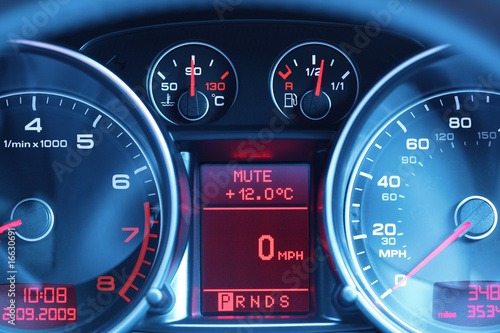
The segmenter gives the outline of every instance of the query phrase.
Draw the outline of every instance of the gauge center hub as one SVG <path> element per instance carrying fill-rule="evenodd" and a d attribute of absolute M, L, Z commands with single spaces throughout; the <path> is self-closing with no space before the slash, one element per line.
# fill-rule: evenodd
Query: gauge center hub
<path fill-rule="evenodd" d="M 198 91 L 192 97 L 187 91 L 182 95 L 179 101 L 178 106 L 181 116 L 190 121 L 196 121 L 201 119 L 205 116 L 209 109 L 209 103 L 207 97 L 202 93 Z"/>
<path fill-rule="evenodd" d="M 312 120 L 318 120 L 322 119 L 327 116 L 330 111 L 331 107 L 331 102 L 330 98 L 326 93 L 322 92 L 316 96 L 312 90 L 306 93 L 302 98 L 300 107 L 303 114 L 308 118 Z"/>
<path fill-rule="evenodd" d="M 29 242 L 34 242 L 42 240 L 49 235 L 53 228 L 54 224 L 54 215 L 52 209 L 45 201 L 34 198 L 31 198 L 20 201 L 13 209 L 11 215 L 11 220 L 21 220 L 23 225 L 16 227 L 16 233 L 19 238 Z"/>
<path fill-rule="evenodd" d="M 459 225 L 464 222 L 469 221 L 472 225 L 465 237 L 475 240 L 483 239 L 484 238 L 491 234 L 496 227 L 498 218 L 496 209 L 492 202 L 485 198 L 480 196 L 472 196 L 465 199 L 461 202 L 458 205 L 455 212 L 455 224 Z"/>

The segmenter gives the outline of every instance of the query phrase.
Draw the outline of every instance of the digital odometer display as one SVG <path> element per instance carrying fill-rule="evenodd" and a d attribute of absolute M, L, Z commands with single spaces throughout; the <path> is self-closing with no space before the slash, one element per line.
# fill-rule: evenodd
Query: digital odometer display
<path fill-rule="evenodd" d="M 0 307 L 2 310 L 2 321 L 15 323 L 15 328 L 32 330 L 51 329 L 63 326 L 77 321 L 77 302 L 75 286 L 69 285 L 38 283 L 34 284 L 26 283 L 18 283 L 16 284 L 4 284 L 0 285 L 0 303 Z"/>
<path fill-rule="evenodd" d="M 236 313 L 258 314 L 299 313 L 309 312 L 309 166 L 304 164 L 293 165 L 269 165 L 235 166 L 208 165 L 202 167 L 202 312 L 232 315 Z"/>
<path fill-rule="evenodd" d="M 458 281 L 454 282 L 442 282 L 434 284 L 433 319 L 455 325 L 465 326 L 478 327 L 497 325 L 500 324 L 500 282 L 496 281 Z"/>

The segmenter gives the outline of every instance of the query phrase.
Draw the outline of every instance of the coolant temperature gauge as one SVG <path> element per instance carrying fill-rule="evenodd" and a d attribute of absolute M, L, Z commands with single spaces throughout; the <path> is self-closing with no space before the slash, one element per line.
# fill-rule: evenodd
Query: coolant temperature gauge
<path fill-rule="evenodd" d="M 149 96 L 156 110 L 166 119 L 176 124 L 189 123 L 200 121 L 211 121 L 223 115 L 233 104 L 237 91 L 237 77 L 233 66 L 227 57 L 220 51 L 214 47 L 203 43 L 184 43 L 171 48 L 160 55 L 150 70 L 148 81 Z"/>
<path fill-rule="evenodd" d="M 357 72 L 351 60 L 340 50 L 328 44 L 317 42 L 310 42 L 296 46 L 285 53 L 277 62 L 272 72 L 270 86 L 274 103 L 283 114 L 290 119 L 301 118 L 316 121 L 321 120 L 329 122 L 338 121 L 346 115 L 352 107 L 357 97 L 359 84 Z"/>

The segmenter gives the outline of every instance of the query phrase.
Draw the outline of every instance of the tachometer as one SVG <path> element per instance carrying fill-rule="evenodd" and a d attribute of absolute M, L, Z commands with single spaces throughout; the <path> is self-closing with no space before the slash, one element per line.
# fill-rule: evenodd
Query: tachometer
<path fill-rule="evenodd" d="M 2 108 L 1 140 L 2 148 L 0 155 L 4 162 L 0 167 L 1 173 L 2 203 L 0 207 L 3 228 L 0 240 L 5 258 L 0 264 L 2 275 L 7 275 L 9 284 L 0 285 L 3 326 L 27 329 L 57 328 L 71 323 L 88 321 L 97 316 L 96 312 L 111 308 L 116 311 L 134 298 L 146 280 L 157 254 L 161 216 L 160 192 L 147 157 L 131 134 L 118 122 L 99 108 L 73 97 L 47 92 L 23 92 L 0 97 Z"/>
<path fill-rule="evenodd" d="M 161 288 L 165 272 L 171 261 L 172 239 L 176 233 L 177 199 L 174 170 L 167 146 L 153 120 L 144 107 L 118 79 L 90 60 L 66 50 L 40 43 L 25 42 L 15 45 L 18 53 L 8 50 L 1 57 L 7 68 L 15 62 L 16 72 L 7 72 L 0 80 L 0 86 L 8 86 L 11 90 L 0 95 L 0 172 L 0 252 L 3 258 L 0 262 L 0 287 L 1 331 L 14 332 L 29 330 L 42 330 L 46 332 L 80 332 L 129 329 L 138 313 L 146 310 L 145 294 L 152 288 Z M 21 89 L 27 86 L 44 87 L 37 89 Z M 49 73 L 64 73 L 64 75 L 46 75 Z"/>
<path fill-rule="evenodd" d="M 496 265 L 500 235 L 497 225 L 497 207 L 500 201 L 497 183 L 500 177 L 500 154 L 498 137 L 500 130 L 500 95 L 491 92 L 468 90 L 443 93 L 423 100 L 401 112 L 384 124 L 368 143 L 357 159 L 349 184 L 345 205 L 345 225 L 347 244 L 356 274 L 364 287 L 378 305 L 408 329 L 427 332 L 496 331 L 500 328 L 500 267 Z"/>

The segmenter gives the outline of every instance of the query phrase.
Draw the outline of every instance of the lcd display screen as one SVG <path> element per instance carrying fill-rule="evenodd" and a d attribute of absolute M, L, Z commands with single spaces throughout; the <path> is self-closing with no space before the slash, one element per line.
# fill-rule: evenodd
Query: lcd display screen
<path fill-rule="evenodd" d="M 500 281 L 452 281 L 450 282 L 440 282 L 434 284 L 433 301 L 433 319 L 454 325 L 474 327 L 480 327 L 491 326 L 500 324 Z"/>
<path fill-rule="evenodd" d="M 242 166 L 206 165 L 202 167 L 202 255 L 202 312 L 206 314 L 230 315 L 253 314 L 305 313 L 309 311 L 309 266 L 310 261 L 309 246 L 309 166 L 304 164 L 292 165 L 246 165 Z"/>
<path fill-rule="evenodd" d="M 37 330 L 54 329 L 77 321 L 77 306 L 76 289 L 74 285 L 39 283 L 15 283 L 15 279 L 11 278 L 11 284 L 0 284 L 0 307 L 2 310 L 2 319 L 0 325 L 7 327 L 30 330 Z"/>

